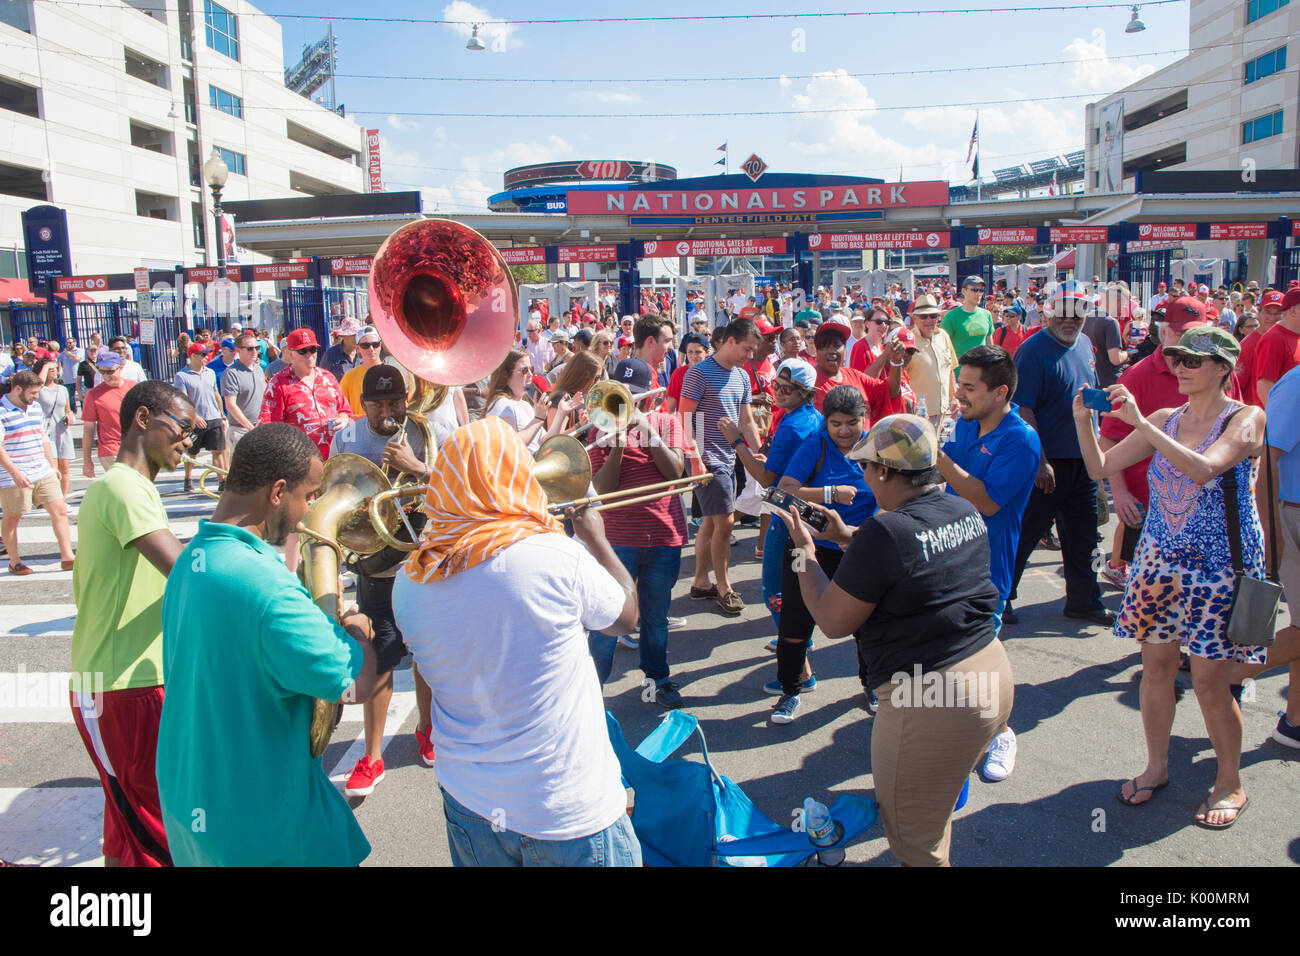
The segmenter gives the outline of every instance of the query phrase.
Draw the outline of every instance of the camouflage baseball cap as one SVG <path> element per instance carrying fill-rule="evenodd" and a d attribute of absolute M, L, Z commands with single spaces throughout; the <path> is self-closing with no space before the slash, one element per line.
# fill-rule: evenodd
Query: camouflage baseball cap
<path fill-rule="evenodd" d="M 1191 328 L 1183 334 L 1176 346 L 1162 349 L 1163 354 L 1218 359 L 1226 363 L 1231 367 L 1235 367 L 1240 353 L 1240 345 L 1232 335 L 1222 328 L 1211 326 Z"/>
<path fill-rule="evenodd" d="M 894 414 L 879 420 L 847 455 L 851 460 L 872 462 L 888 468 L 905 471 L 920 471 L 936 466 L 939 451 L 937 437 L 933 426 L 925 419 L 914 415 Z"/>

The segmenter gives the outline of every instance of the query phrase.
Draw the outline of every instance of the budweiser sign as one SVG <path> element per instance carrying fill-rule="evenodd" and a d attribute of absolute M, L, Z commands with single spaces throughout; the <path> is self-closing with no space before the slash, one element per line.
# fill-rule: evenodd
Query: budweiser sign
<path fill-rule="evenodd" d="M 817 251 L 832 251 L 874 249 L 929 249 L 948 248 L 950 244 L 950 232 L 849 233 L 810 234 L 807 238 L 809 250 Z"/>
<path fill-rule="evenodd" d="M 783 254 L 787 251 L 788 241 L 784 238 L 738 238 L 734 239 L 711 239 L 668 241 L 648 241 L 643 244 L 643 257 L 648 258 L 665 258 L 695 256 L 742 256 Z"/>
<path fill-rule="evenodd" d="M 1004 227 L 1000 228 L 978 228 L 978 244 L 1037 244 L 1037 229 L 1032 227 Z"/>
<path fill-rule="evenodd" d="M 1056 244 L 1103 243 L 1108 242 L 1108 228 L 1104 226 L 1088 227 L 1050 227 L 1049 232 L 1049 243 Z"/>
<path fill-rule="evenodd" d="M 875 185 L 831 186 L 812 188 L 746 188 L 726 190 L 657 190 L 653 188 L 630 190 L 575 190 L 566 192 L 568 212 L 575 215 L 713 213 L 738 212 L 845 212 L 876 208 L 915 206 L 942 206 L 948 203 L 948 186 L 946 182 L 919 182 Z"/>
<path fill-rule="evenodd" d="M 1267 238 L 1268 232 L 1268 223 L 1212 223 L 1209 228 L 1209 238 L 1230 240 L 1245 239 L 1258 239 Z"/>
<path fill-rule="evenodd" d="M 1195 223 L 1173 224 L 1148 224 L 1138 225 L 1138 239 L 1145 241 L 1184 241 L 1197 239 Z"/>

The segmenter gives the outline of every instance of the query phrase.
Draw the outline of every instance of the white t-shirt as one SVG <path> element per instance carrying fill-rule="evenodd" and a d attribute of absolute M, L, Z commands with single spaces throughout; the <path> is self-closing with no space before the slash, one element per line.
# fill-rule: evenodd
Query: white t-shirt
<path fill-rule="evenodd" d="M 438 781 L 462 805 L 505 828 L 537 839 L 564 840 L 590 836 L 611 826 L 627 810 L 619 765 L 608 737 L 602 694 L 588 646 L 588 631 L 606 629 L 619 617 L 626 597 L 622 588 L 581 545 L 561 534 L 537 534 L 516 543 L 493 558 L 450 577 L 419 585 L 399 572 L 392 596 L 395 620 L 433 694 L 431 737 L 438 754 Z"/>

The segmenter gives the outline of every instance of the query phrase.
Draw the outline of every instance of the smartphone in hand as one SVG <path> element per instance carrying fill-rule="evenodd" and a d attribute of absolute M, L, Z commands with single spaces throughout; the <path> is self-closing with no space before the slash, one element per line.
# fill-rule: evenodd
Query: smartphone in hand
<path fill-rule="evenodd" d="M 1103 389 L 1085 388 L 1082 391 L 1082 404 L 1087 408 L 1101 412 L 1112 412 L 1112 403 L 1107 393 Z"/>

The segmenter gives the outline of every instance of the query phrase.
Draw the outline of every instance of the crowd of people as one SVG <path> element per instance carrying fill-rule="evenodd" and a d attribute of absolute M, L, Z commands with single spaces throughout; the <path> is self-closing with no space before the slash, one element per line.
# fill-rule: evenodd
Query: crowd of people
<path fill-rule="evenodd" d="M 616 315 L 613 298 L 551 316 L 543 299 L 527 304 L 516 344 L 489 377 L 448 390 L 425 420 L 406 413 L 409 386 L 374 326 L 346 319 L 327 350 L 303 327 L 278 342 L 242 327 L 181 337 L 186 363 L 171 382 L 136 381 L 126 341 L 28 345 L 0 403 L 0 494 L 10 574 L 32 574 L 19 555 L 18 523 L 34 505 L 48 510 L 77 604 L 71 671 L 105 673 L 105 694 L 72 693 L 74 720 L 105 789 L 104 852 L 109 864 L 358 864 L 370 848 L 345 801 L 306 747 L 313 700 L 363 702 L 366 750 L 345 782 L 346 796 L 368 795 L 384 780 L 382 745 L 394 670 L 409 652 L 415 663 L 418 752 L 437 771 L 453 860 L 460 865 L 638 865 L 642 859 L 604 721 L 601 689 L 620 641 L 638 651 L 647 705 L 670 710 L 690 704 L 689 688 L 673 678 L 669 610 L 687 546 L 695 553 L 688 597 L 730 620 L 746 608 L 734 578 L 736 522 L 762 523 L 756 553 L 775 656 L 773 726 L 795 724 L 816 681 L 814 638 L 856 637 L 863 712 L 873 716 L 871 772 L 890 850 L 905 865 L 946 865 L 953 809 L 971 772 L 1005 781 L 1016 767 L 1014 677 L 999 635 L 1018 624 L 1018 587 L 1032 551 L 1059 548 L 1066 582 L 1062 616 L 1138 641 L 1147 763 L 1116 795 L 1136 807 L 1167 786 L 1174 677 L 1188 667 L 1219 766 L 1214 787 L 1194 816 L 1201 827 L 1229 828 L 1249 803 L 1241 775 L 1241 686 L 1269 668 L 1290 666 L 1291 693 L 1272 737 L 1300 749 L 1300 628 L 1242 638 L 1230 626 L 1237 575 L 1278 579 L 1293 603 L 1300 586 L 1300 290 L 1170 289 L 1138 304 L 1123 286 L 1068 281 L 1019 292 L 970 275 L 864 297 L 859 289 L 734 291 L 711 318 L 697 296 L 644 295 L 639 315 Z M 426 484 L 414 548 L 353 565 L 358 606 L 333 620 L 296 580 L 297 528 L 321 483 L 324 461 L 353 454 Z M 624 384 L 634 401 L 624 422 L 584 429 L 595 494 L 708 475 L 688 499 L 674 494 L 600 513 L 585 507 L 554 514 L 531 465 L 545 440 L 590 425 L 585 398 L 604 380 Z M 214 515 L 186 545 L 170 531 L 155 479 L 203 450 L 226 473 Z M 74 560 L 66 509 L 76 408 L 81 407 L 85 477 Z M 280 780 L 276 801 L 248 815 L 234 776 Z M 958 694 L 937 704 L 919 689 L 926 674 Z M 1102 602 L 1102 582 L 1124 591 L 1118 616 Z M 1121 524 L 1111 543 L 1100 541 L 1112 507 Z"/>

